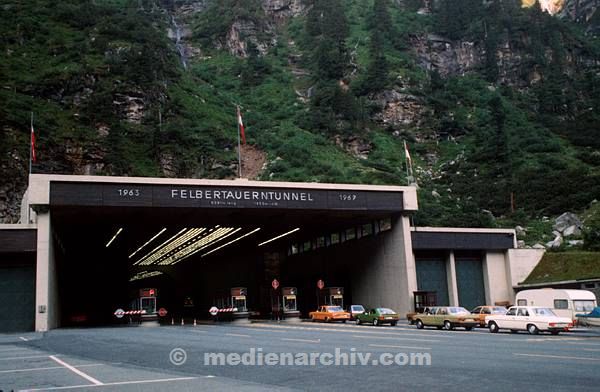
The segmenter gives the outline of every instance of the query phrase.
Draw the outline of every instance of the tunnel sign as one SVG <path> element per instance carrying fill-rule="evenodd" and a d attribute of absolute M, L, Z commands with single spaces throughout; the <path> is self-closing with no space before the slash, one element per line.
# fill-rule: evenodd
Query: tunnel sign
<path fill-rule="evenodd" d="M 273 288 L 273 289 L 277 290 L 279 286 L 280 285 L 278 280 L 277 279 L 273 279 L 272 283 L 271 284 Z"/>
<path fill-rule="evenodd" d="M 325 285 L 323 280 L 319 279 L 317 283 L 318 290 L 319 289 L 323 289 Z"/>

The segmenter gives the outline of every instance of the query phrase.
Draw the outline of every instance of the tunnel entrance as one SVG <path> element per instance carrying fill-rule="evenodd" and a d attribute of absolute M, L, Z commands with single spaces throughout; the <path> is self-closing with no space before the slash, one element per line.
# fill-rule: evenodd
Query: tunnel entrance
<path fill-rule="evenodd" d="M 382 268 L 373 264 L 374 259 L 394 255 L 394 251 L 384 248 L 398 239 L 393 229 L 397 222 L 402 222 L 403 192 L 397 190 L 384 192 L 350 189 L 339 190 L 276 188 L 267 189 L 247 187 L 233 188 L 210 186 L 193 186 L 130 184 L 88 184 L 60 182 L 51 184 L 49 214 L 51 218 L 53 250 L 57 292 L 57 324 L 61 326 L 114 324 L 125 320 L 115 318 L 116 309 L 135 310 L 155 301 L 154 311 L 164 307 L 168 312 L 167 318 L 208 318 L 211 306 L 223 308 L 238 304 L 232 289 L 242 288 L 247 309 L 253 317 L 270 318 L 274 305 L 284 306 L 283 290 L 292 288 L 297 309 L 303 317 L 325 301 L 323 291 L 316 287 L 320 279 L 326 287 L 342 287 L 344 307 L 361 300 L 365 306 L 391 306 L 384 301 L 389 285 L 398 286 L 398 282 L 382 281 L 367 282 L 370 271 Z M 216 194 L 231 190 L 234 200 L 213 200 Z M 155 300 L 139 300 L 148 294 L 150 289 Z M 271 285 L 275 278 L 281 287 L 276 290 Z M 268 200 L 252 200 L 257 195 Z M 403 262 L 398 252 L 398 265 Z M 374 296 L 369 290 L 381 292 Z M 205 199 L 210 193 L 211 203 Z"/>

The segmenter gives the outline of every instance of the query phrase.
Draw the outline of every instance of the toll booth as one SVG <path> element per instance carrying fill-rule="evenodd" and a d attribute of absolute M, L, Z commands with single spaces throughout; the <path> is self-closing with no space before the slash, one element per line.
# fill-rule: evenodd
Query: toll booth
<path fill-rule="evenodd" d="M 414 309 L 417 314 L 423 312 L 424 308 L 438 305 L 437 304 L 437 295 L 435 291 L 413 291 L 414 299 Z"/>
<path fill-rule="evenodd" d="M 235 287 L 230 289 L 231 305 L 232 308 L 236 309 L 233 313 L 233 319 L 248 318 L 249 314 L 247 306 L 247 287 Z"/>
<path fill-rule="evenodd" d="M 344 304 L 343 297 L 344 291 L 344 287 L 329 287 L 325 289 L 325 302 L 324 300 L 325 305 L 338 306 L 343 308 Z"/>
<path fill-rule="evenodd" d="M 297 287 L 283 287 L 282 290 L 282 298 L 284 317 L 285 319 L 292 318 L 299 318 L 300 314 L 297 308 Z"/>
<path fill-rule="evenodd" d="M 146 311 L 143 314 L 137 315 L 136 320 L 129 320 L 132 321 L 153 321 L 158 320 L 157 305 L 157 301 L 158 293 L 156 288 L 144 288 L 138 290 L 137 297 L 131 301 L 130 306 L 132 310 Z"/>

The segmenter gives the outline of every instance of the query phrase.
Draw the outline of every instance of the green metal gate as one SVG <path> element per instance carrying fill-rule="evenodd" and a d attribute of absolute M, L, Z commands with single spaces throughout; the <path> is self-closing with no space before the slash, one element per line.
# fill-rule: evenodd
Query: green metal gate
<path fill-rule="evenodd" d="M 16 266 L 12 267 L 0 267 L 0 332 L 21 332 L 34 330 L 35 304 L 35 270 L 33 266 Z"/>
<path fill-rule="evenodd" d="M 418 290 L 425 291 L 435 291 L 437 298 L 437 305 L 444 306 L 449 305 L 448 291 L 446 269 L 446 263 L 444 258 L 428 257 L 416 257 L 416 269 Z"/>
<path fill-rule="evenodd" d="M 464 307 L 470 310 L 476 306 L 485 305 L 485 291 L 484 286 L 482 261 L 480 257 L 455 257 L 456 272 L 457 280 L 459 302 L 460 306 Z"/>

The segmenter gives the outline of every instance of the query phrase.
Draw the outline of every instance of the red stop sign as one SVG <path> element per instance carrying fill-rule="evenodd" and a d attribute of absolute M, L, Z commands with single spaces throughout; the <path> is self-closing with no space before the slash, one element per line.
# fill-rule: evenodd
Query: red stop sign
<path fill-rule="evenodd" d="M 168 311 L 164 308 L 160 308 L 158 312 L 158 314 L 161 318 L 162 317 L 166 316 L 167 312 Z"/>
<path fill-rule="evenodd" d="M 277 290 L 277 289 L 279 286 L 280 285 L 278 280 L 277 279 L 273 279 L 272 284 L 273 289 Z"/>
<path fill-rule="evenodd" d="M 325 285 L 324 281 L 320 279 L 319 279 L 317 283 L 317 287 L 320 289 L 323 289 Z"/>

